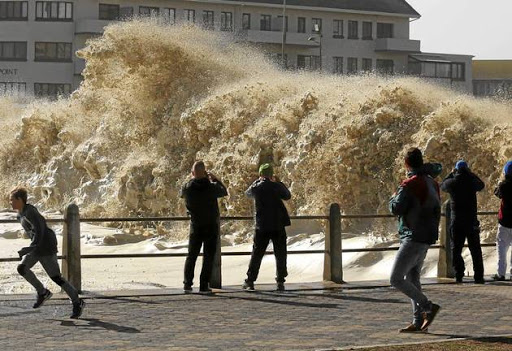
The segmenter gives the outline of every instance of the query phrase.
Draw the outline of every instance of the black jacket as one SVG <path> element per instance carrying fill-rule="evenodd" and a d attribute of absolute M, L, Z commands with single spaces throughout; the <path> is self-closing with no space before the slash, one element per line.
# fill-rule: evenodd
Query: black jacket
<path fill-rule="evenodd" d="M 450 173 L 443 181 L 441 184 L 441 189 L 450 194 L 450 202 L 452 222 L 465 225 L 472 226 L 477 222 L 477 200 L 476 193 L 484 188 L 484 184 L 480 178 L 468 170 L 462 170 L 454 173 Z"/>
<path fill-rule="evenodd" d="M 290 219 L 287 210 L 282 201 L 283 200 L 289 200 L 291 196 L 290 192 L 282 182 L 274 182 L 267 178 L 257 179 L 246 191 L 246 195 L 254 199 L 255 203 L 255 214 L 256 230 L 271 231 L 280 230 L 286 226 L 290 225 Z"/>
<path fill-rule="evenodd" d="M 499 183 L 494 192 L 497 197 L 501 199 L 501 201 L 498 218 L 500 224 L 505 227 L 512 228 L 512 176 L 506 176 L 505 180 Z"/>
<path fill-rule="evenodd" d="M 220 215 L 217 198 L 227 196 L 227 191 L 224 185 L 218 180 L 212 182 L 207 178 L 202 178 L 198 179 L 193 179 L 187 182 L 182 188 L 180 196 L 185 199 L 187 210 L 191 217 L 191 223 L 195 226 L 202 226 L 217 225 Z"/>
<path fill-rule="evenodd" d="M 45 218 L 43 217 L 35 207 L 26 203 L 22 210 L 17 217 L 25 231 L 31 239 L 31 243 L 29 247 L 22 248 L 19 252 L 20 256 L 24 255 L 31 252 L 40 256 L 52 255 L 57 253 L 57 240 L 54 231 L 47 227 Z"/>

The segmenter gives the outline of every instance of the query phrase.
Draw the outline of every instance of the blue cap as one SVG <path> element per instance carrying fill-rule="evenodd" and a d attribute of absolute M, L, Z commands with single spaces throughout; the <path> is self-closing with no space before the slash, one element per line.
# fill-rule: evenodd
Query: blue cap
<path fill-rule="evenodd" d="M 512 175 L 512 161 L 508 161 L 505 165 L 503 171 L 505 175 Z"/>
<path fill-rule="evenodd" d="M 463 169 L 467 169 L 468 167 L 467 163 L 463 160 L 460 160 L 456 162 L 455 169 L 459 170 Z"/>

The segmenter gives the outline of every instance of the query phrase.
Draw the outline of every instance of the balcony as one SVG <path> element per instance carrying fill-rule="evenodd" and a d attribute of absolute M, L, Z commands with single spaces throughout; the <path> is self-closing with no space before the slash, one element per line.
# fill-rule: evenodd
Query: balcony
<path fill-rule="evenodd" d="M 278 44 L 282 44 L 283 34 L 281 31 L 272 31 L 250 30 L 246 30 L 243 36 L 247 41 L 258 43 Z M 308 41 L 308 37 L 314 36 L 314 34 L 308 33 L 304 33 L 286 32 L 286 45 L 293 45 L 306 46 L 311 47 L 318 46 L 318 44 L 312 41 Z"/>
<path fill-rule="evenodd" d="M 376 46 L 375 51 L 386 52 L 420 52 L 420 41 L 418 40 L 403 39 L 393 38 L 381 38 L 376 40 Z"/>
<path fill-rule="evenodd" d="M 107 20 L 87 19 L 82 19 L 84 20 L 79 20 L 76 22 L 75 29 L 75 34 L 102 34 L 104 30 L 104 27 L 108 25 L 108 24 L 112 22 Z"/>

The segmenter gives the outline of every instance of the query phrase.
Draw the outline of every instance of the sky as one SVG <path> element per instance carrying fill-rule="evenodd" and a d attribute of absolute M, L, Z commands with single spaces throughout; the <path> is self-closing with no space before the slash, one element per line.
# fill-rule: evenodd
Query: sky
<path fill-rule="evenodd" d="M 475 55 L 474 59 L 512 59 L 512 0 L 406 0 L 422 17 L 412 22 L 410 35 L 411 39 L 421 40 L 421 48 L 422 52 L 461 54 Z"/>

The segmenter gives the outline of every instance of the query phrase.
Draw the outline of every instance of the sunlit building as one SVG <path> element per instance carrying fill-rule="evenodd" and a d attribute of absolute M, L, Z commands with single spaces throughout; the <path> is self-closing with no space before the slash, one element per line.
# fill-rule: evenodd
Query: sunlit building
<path fill-rule="evenodd" d="M 362 72 L 376 72 L 380 74 L 410 74 L 427 77 L 468 92 L 472 92 L 471 55 L 426 54 L 420 51 L 420 41 L 410 39 L 410 21 L 421 17 L 405 0 L 286 0 L 254 0 L 250 1 L 228 0 L 140 0 L 10 1 L 0 0 L 0 92 L 27 93 L 39 96 L 55 96 L 59 94 L 68 94 L 80 85 L 84 62 L 73 53 L 86 45 L 87 39 L 101 34 L 105 26 L 112 22 L 126 20 L 134 16 L 151 16 L 160 18 L 169 25 L 189 23 L 234 36 L 236 40 L 250 42 L 262 49 L 279 64 L 289 69 L 321 70 L 335 74 L 354 74 Z"/>

